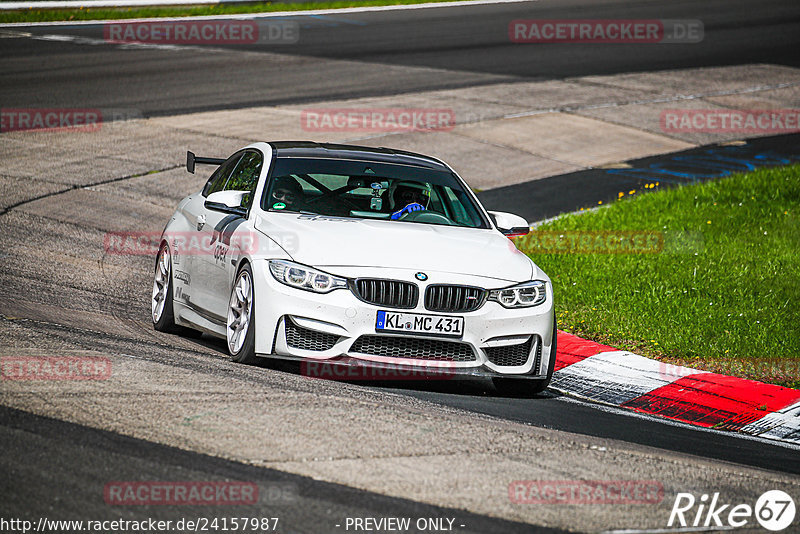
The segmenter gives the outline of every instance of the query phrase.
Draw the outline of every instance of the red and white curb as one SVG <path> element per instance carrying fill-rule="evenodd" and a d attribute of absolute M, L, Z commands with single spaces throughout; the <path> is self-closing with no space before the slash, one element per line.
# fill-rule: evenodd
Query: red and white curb
<path fill-rule="evenodd" d="M 800 390 L 663 363 L 559 331 L 555 371 L 550 387 L 560 392 L 589 400 L 707 428 L 739 432 L 770 439 L 800 444 Z"/>

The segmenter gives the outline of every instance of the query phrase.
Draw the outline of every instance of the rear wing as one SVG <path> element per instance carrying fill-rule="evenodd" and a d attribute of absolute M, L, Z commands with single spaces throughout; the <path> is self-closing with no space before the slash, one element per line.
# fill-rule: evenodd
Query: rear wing
<path fill-rule="evenodd" d="M 186 166 L 188 172 L 194 174 L 195 172 L 195 164 L 205 164 L 220 165 L 226 161 L 225 159 L 219 158 L 197 157 L 192 151 L 187 151 L 187 155 Z"/>

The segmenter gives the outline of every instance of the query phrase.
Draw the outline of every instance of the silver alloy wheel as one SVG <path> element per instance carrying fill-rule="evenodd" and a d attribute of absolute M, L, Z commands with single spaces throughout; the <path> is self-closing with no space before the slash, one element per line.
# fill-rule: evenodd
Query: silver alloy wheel
<path fill-rule="evenodd" d="M 229 306 L 227 325 L 227 340 L 230 353 L 234 355 L 240 351 L 246 338 L 250 322 L 252 307 L 252 281 L 249 273 L 244 269 L 239 275 L 232 291 Z"/>
<path fill-rule="evenodd" d="M 157 323 L 160 320 L 163 313 L 169 289 L 171 269 L 170 254 L 167 247 L 163 247 L 160 251 L 156 267 L 152 293 L 151 307 L 153 323 Z"/>

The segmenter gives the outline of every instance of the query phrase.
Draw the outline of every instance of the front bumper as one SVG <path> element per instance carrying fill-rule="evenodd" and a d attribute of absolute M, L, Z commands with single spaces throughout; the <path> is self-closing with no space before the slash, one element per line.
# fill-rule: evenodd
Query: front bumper
<path fill-rule="evenodd" d="M 509 309 L 489 300 L 475 311 L 463 313 L 438 313 L 425 310 L 424 299 L 420 298 L 416 308 L 398 311 L 431 315 L 463 316 L 465 321 L 463 337 L 446 339 L 441 336 L 376 332 L 377 310 L 396 310 L 367 303 L 357 298 L 349 289 L 339 289 L 327 294 L 319 294 L 289 287 L 276 281 L 269 272 L 266 261 L 256 261 L 253 266 L 256 296 L 256 352 L 259 356 L 307 360 L 347 366 L 374 365 L 401 368 L 421 368 L 433 374 L 439 372 L 456 375 L 479 376 L 493 376 L 546 377 L 551 357 L 553 326 L 552 285 L 547 281 L 548 300 L 533 308 Z M 432 279 L 439 283 L 462 284 L 496 290 L 513 284 L 500 280 L 444 273 L 431 273 L 427 283 L 414 280 L 414 271 L 398 269 L 340 269 L 326 269 L 339 276 L 384 278 L 417 283 L 421 296 Z"/>

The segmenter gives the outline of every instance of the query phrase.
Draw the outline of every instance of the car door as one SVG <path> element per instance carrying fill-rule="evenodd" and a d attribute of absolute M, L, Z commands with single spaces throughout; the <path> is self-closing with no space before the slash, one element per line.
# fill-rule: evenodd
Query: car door
<path fill-rule="evenodd" d="M 201 294 L 207 283 L 202 268 L 202 256 L 213 253 L 213 248 L 208 242 L 207 223 L 209 210 L 203 206 L 209 194 L 222 190 L 233 170 L 243 155 L 241 151 L 230 157 L 215 170 L 201 191 L 190 196 L 182 209 L 182 214 L 186 219 L 186 224 L 190 230 L 171 236 L 175 274 L 175 299 L 183 302 L 208 319 L 207 310 L 202 307 L 203 298 Z M 221 317 L 213 317 L 215 322 L 220 322 Z"/>
<path fill-rule="evenodd" d="M 247 247 L 247 236 L 242 236 L 247 232 L 246 215 L 253 201 L 253 196 L 263 164 L 263 156 L 258 150 L 248 149 L 242 155 L 222 186 L 220 191 L 248 191 L 242 200 L 243 214 L 236 214 L 204 207 L 205 223 L 201 231 L 203 242 L 208 244 L 208 252 L 197 257 L 197 271 L 203 283 L 202 287 L 195 288 L 196 304 L 214 318 L 226 320 L 230 288 L 242 247 Z M 209 194 L 217 191 L 211 190 Z"/>

